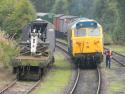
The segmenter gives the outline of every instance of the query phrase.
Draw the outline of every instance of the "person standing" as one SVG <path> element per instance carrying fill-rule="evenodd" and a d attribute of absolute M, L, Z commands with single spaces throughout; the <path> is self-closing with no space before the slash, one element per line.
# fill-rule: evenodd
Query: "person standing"
<path fill-rule="evenodd" d="M 111 63 L 112 53 L 111 49 L 109 49 L 105 51 L 106 59 L 106 67 L 109 67 L 110 70 L 111 66 Z"/>

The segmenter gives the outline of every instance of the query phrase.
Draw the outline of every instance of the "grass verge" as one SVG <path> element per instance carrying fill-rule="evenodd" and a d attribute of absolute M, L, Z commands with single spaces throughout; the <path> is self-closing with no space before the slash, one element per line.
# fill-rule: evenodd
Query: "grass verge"
<path fill-rule="evenodd" d="M 114 51 L 125 54 L 125 46 L 117 45 L 108 45 L 104 47 L 110 48 Z"/>
<path fill-rule="evenodd" d="M 48 73 L 43 82 L 33 93 L 34 94 L 63 94 L 63 92 L 65 88 L 68 84 L 71 76 L 71 66 L 66 60 L 64 56 L 61 52 L 56 52 L 55 55 L 55 59 L 54 68 Z"/>
<path fill-rule="evenodd" d="M 5 33 L 1 31 L 0 32 L 0 64 L 1 64 L 5 67 L 9 67 L 10 66 L 9 63 L 12 59 L 13 58 L 18 54 L 18 49 L 16 49 L 16 42 L 13 40 L 7 39 Z"/>

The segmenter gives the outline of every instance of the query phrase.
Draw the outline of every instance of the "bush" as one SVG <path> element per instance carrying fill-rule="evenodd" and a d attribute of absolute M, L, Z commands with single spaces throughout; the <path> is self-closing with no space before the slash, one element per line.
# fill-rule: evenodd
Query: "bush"
<path fill-rule="evenodd" d="M 16 46 L 16 42 L 13 40 L 7 39 L 7 37 L 4 32 L 1 32 L 0 30 L 0 54 L 1 52 L 0 56 L 0 60 L 2 64 L 3 62 L 4 67 L 8 67 L 9 65 L 9 61 L 10 63 L 12 59 L 16 57 L 15 56 L 19 53 L 19 50 Z"/>
<path fill-rule="evenodd" d="M 19 36 L 19 33 L 20 35 L 22 29 L 26 24 L 34 19 L 35 19 L 36 12 L 33 6 L 30 2 L 29 0 L 1 0 L 0 3 L 0 25 L 2 29 L 6 31 L 6 32 L 12 36 L 12 35 L 16 33 L 17 36 Z"/>

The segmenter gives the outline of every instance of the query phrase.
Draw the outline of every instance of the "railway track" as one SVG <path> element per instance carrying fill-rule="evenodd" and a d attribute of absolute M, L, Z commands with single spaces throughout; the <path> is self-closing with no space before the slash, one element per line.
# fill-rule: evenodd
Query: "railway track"
<path fill-rule="evenodd" d="M 93 70 L 88 69 L 90 70 L 81 70 L 80 68 L 78 79 L 76 79 L 75 84 L 74 84 L 72 89 L 71 90 L 69 94 L 100 94 L 101 86 L 101 75 L 100 70 L 98 67 L 95 71 L 95 69 Z"/>
<path fill-rule="evenodd" d="M 90 69 L 86 70 L 80 69 L 78 66 L 77 74 L 75 78 L 75 80 L 73 84 L 72 83 L 72 87 L 69 88 L 71 88 L 68 92 L 67 94 L 100 94 L 101 86 L 101 73 L 99 67 L 97 67 L 96 71 L 95 69 L 93 70 Z M 61 49 L 68 54 L 67 44 L 60 41 L 56 40 L 56 45 L 57 43 L 56 47 L 57 46 Z"/>
<path fill-rule="evenodd" d="M 117 52 L 113 51 L 112 50 L 113 54 L 113 58 L 112 59 L 123 66 L 125 66 L 125 56 Z M 106 49 L 108 48 L 103 48 Z"/>
<path fill-rule="evenodd" d="M 15 80 L 16 81 L 14 81 L 11 83 L 6 87 L 2 90 L 1 89 L 0 94 L 29 94 L 37 85 L 38 87 L 38 85 L 40 82 L 40 80 L 36 82 L 23 82 Z"/>

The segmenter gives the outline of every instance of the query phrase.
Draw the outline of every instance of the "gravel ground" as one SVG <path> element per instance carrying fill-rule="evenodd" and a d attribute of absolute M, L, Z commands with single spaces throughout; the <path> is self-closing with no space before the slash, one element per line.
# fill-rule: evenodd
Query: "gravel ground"
<path fill-rule="evenodd" d="M 125 64 L 125 57 L 120 56 L 114 53 L 113 52 L 113 57 L 117 60 L 121 62 L 123 64 Z"/>
<path fill-rule="evenodd" d="M 16 82 L 16 84 L 14 85 L 6 91 L 5 90 L 4 94 L 25 94 L 27 90 L 28 91 L 36 82 Z"/>
<path fill-rule="evenodd" d="M 0 90 L 1 90 L 15 79 L 15 75 L 12 74 L 11 70 L 4 68 L 2 64 L 0 64 Z"/>
<path fill-rule="evenodd" d="M 96 69 L 87 69 L 89 70 L 85 69 L 86 70 L 81 69 L 80 74 L 80 76 L 78 84 L 76 89 L 74 93 L 75 94 L 96 94 L 96 92 L 98 81 L 97 73 Z"/>
<path fill-rule="evenodd" d="M 112 64 L 111 69 L 105 68 L 105 63 L 102 63 L 101 68 L 103 69 L 101 69 L 103 77 L 102 75 L 102 87 L 101 94 L 125 94 L 125 89 L 124 91 L 125 85 L 125 67 L 124 67 L 112 60 Z"/>

